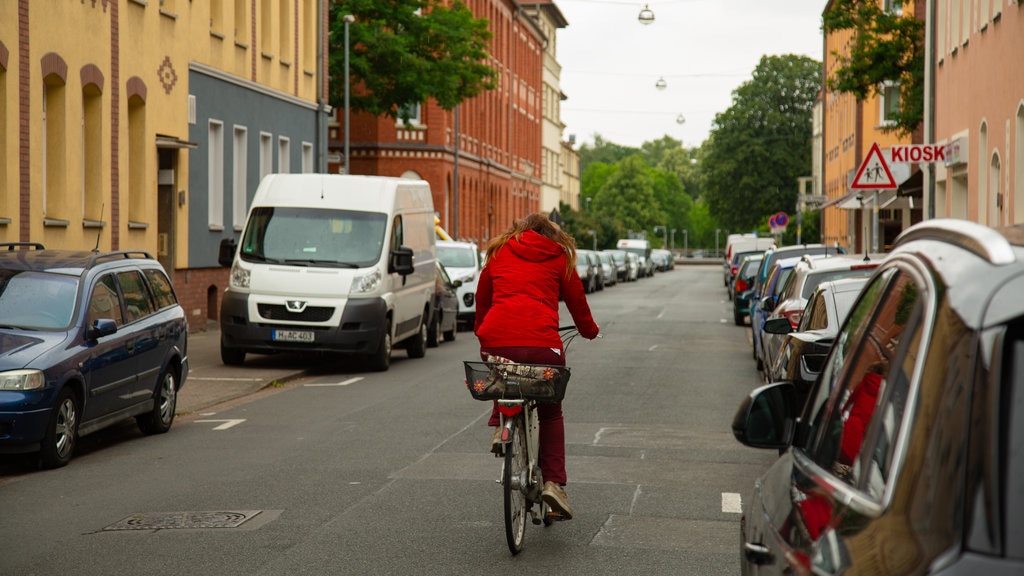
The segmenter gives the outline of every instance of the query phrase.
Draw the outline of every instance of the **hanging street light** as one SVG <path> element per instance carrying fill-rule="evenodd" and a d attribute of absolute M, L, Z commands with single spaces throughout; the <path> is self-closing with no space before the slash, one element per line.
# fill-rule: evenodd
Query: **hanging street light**
<path fill-rule="evenodd" d="M 663 90 L 667 87 L 667 83 L 663 77 L 660 77 L 655 86 L 659 90 Z"/>
<path fill-rule="evenodd" d="M 677 118 L 676 119 L 676 123 L 681 125 L 685 123 L 687 121 L 686 120 L 683 114 L 679 114 Z"/>
<path fill-rule="evenodd" d="M 649 25 L 654 22 L 655 18 L 653 11 L 649 9 L 649 7 L 646 3 L 643 8 L 640 12 L 638 16 L 638 21 L 643 25 Z"/>

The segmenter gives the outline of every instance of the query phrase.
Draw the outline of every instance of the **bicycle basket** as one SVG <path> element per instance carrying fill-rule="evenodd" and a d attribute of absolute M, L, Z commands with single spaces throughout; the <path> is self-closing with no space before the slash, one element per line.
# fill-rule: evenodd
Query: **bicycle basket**
<path fill-rule="evenodd" d="M 504 398 L 518 398 L 535 400 L 543 402 L 559 402 L 563 399 L 570 374 L 569 368 L 563 366 L 471 361 L 464 361 L 467 387 L 473 397 L 478 400 L 496 400 Z"/>

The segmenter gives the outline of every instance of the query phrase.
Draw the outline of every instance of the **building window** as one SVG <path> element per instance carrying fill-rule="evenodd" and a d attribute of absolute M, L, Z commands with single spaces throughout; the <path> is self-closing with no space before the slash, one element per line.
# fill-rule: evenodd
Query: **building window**
<path fill-rule="evenodd" d="M 886 83 L 882 88 L 880 100 L 880 124 L 885 125 L 895 124 L 896 116 L 899 112 L 900 108 L 900 85 L 897 83 Z"/>
<path fill-rule="evenodd" d="M 211 120 L 209 124 L 208 177 L 208 225 L 211 230 L 223 230 L 224 178 L 224 146 L 223 123 Z"/>
<path fill-rule="evenodd" d="M 223 33 L 224 29 L 223 12 L 223 0 L 210 0 L 210 28 L 212 32 Z"/>
<path fill-rule="evenodd" d="M 315 69 L 316 44 L 317 40 L 317 2 L 314 0 L 303 0 L 302 7 L 304 18 L 304 24 L 301 31 L 302 44 L 303 48 L 302 64 L 305 69 L 311 71 Z"/>
<path fill-rule="evenodd" d="M 248 0 L 234 0 L 234 28 L 235 42 L 243 44 L 247 44 L 249 40 L 249 25 L 247 15 Z"/>
<path fill-rule="evenodd" d="M 83 219 L 93 221 L 101 221 L 103 217 L 102 172 L 102 96 L 96 84 L 88 84 L 83 90 L 82 149 L 82 189 Z"/>
<path fill-rule="evenodd" d="M 232 218 L 235 231 L 241 231 L 246 216 L 247 200 L 247 131 L 245 127 L 235 126 L 234 131 L 233 154 L 233 176 L 232 203 L 233 213 Z"/>
<path fill-rule="evenodd" d="M 260 137 L 260 148 L 259 152 L 260 156 L 260 181 L 267 175 L 273 173 L 273 136 L 269 133 L 261 132 Z"/>
<path fill-rule="evenodd" d="M 421 117 L 421 104 L 417 103 L 413 104 L 406 104 L 399 107 L 398 112 L 398 124 L 403 126 L 403 117 L 407 115 L 409 124 L 414 126 L 418 126 L 422 124 Z"/>
<path fill-rule="evenodd" d="M 313 149 L 313 144 L 308 142 L 302 142 L 302 173 L 315 173 L 315 169 Z"/>
<path fill-rule="evenodd" d="M 269 55 L 275 52 L 272 42 L 273 20 L 274 22 L 272 5 L 272 0 L 262 0 L 260 7 L 259 20 L 261 24 L 260 29 L 259 45 L 264 55 Z"/>
<path fill-rule="evenodd" d="M 43 104 L 43 190 L 44 219 L 65 219 L 67 214 L 65 206 L 66 202 L 64 192 L 67 188 L 66 183 L 66 161 L 65 144 L 67 135 L 65 117 L 66 112 L 65 85 L 62 79 L 55 74 L 44 79 Z"/>
<path fill-rule="evenodd" d="M 286 61 L 294 60 L 294 56 L 291 52 L 292 46 L 292 21 L 293 13 L 289 5 L 294 0 L 279 0 L 279 15 L 278 13 L 280 56 L 281 60 Z"/>
<path fill-rule="evenodd" d="M 892 13 L 898 15 L 902 15 L 903 11 L 903 6 L 902 4 L 903 0 L 884 0 L 883 7 L 886 12 Z"/>
<path fill-rule="evenodd" d="M 128 218 L 129 222 L 143 223 L 148 221 L 147 215 L 148 211 L 147 201 L 149 197 L 147 193 L 146 180 L 147 155 L 145 143 L 146 125 L 144 100 L 137 96 L 133 96 L 128 103 Z"/>
<path fill-rule="evenodd" d="M 290 140 L 286 137 L 281 136 L 278 141 L 278 172 L 286 174 L 290 172 Z"/>

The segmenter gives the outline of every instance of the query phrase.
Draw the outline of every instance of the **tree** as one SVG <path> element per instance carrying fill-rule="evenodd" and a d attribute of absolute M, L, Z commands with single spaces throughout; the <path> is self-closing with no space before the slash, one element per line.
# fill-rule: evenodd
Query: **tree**
<path fill-rule="evenodd" d="M 853 94 L 858 100 L 864 100 L 871 95 L 880 95 L 886 87 L 895 84 L 899 87 L 899 110 L 890 114 L 894 123 L 882 127 L 882 131 L 891 131 L 906 135 L 911 133 L 922 123 L 924 102 L 924 21 L 907 10 L 883 9 L 879 0 L 835 0 L 823 15 L 823 27 L 826 33 L 853 31 L 847 54 L 842 51 L 833 51 L 839 65 L 826 84 L 829 89 Z M 900 6 L 906 6 L 910 0 L 893 0 Z"/>
<path fill-rule="evenodd" d="M 765 223 L 771 214 L 781 211 L 791 212 L 797 199 L 797 179 L 809 171 L 811 162 L 812 110 L 821 86 L 821 64 L 805 55 L 763 56 L 750 79 L 733 92 L 733 103 L 727 110 L 716 115 L 709 139 L 702 145 L 700 162 L 704 194 L 711 215 L 723 226 L 736 232 L 755 229 Z"/>
<path fill-rule="evenodd" d="M 618 163 L 616 171 L 610 175 L 604 185 L 596 192 L 592 208 L 612 217 L 616 220 L 622 232 L 648 230 L 665 221 L 666 217 L 656 197 L 655 190 L 657 182 L 649 167 L 638 154 L 627 158 Z"/>
<path fill-rule="evenodd" d="M 612 165 L 632 155 L 639 153 L 638 149 L 616 144 L 606 141 L 599 134 L 595 134 L 593 146 L 585 143 L 581 145 L 579 151 L 581 162 L 581 170 L 585 172 L 591 163 L 602 163 Z"/>
<path fill-rule="evenodd" d="M 398 118 L 408 122 L 412 104 L 418 104 L 433 98 L 444 110 L 451 110 L 459 103 L 496 87 L 497 72 L 485 63 L 488 57 L 488 42 L 491 37 L 486 19 L 477 19 L 462 1 L 457 0 L 449 7 L 437 0 L 344 0 L 330 3 L 330 32 L 329 73 L 331 77 L 330 105 L 337 107 L 344 106 L 344 15 L 353 14 L 356 22 L 349 25 L 349 66 L 351 86 L 350 109 Z"/>

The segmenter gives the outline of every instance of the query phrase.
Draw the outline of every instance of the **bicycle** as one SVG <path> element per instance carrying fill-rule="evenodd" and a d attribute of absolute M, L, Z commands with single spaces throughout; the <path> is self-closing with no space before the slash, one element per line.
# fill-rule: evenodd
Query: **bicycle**
<path fill-rule="evenodd" d="M 560 402 L 563 398 L 571 371 L 565 366 L 515 363 L 506 361 L 464 361 L 467 387 L 476 400 L 497 400 L 501 431 L 501 452 L 495 456 L 504 459 L 499 482 L 503 487 L 504 517 L 506 539 L 510 552 L 515 555 L 522 551 L 527 514 L 533 524 L 548 526 L 564 518 L 548 506 L 541 497 L 544 484 L 539 463 L 539 422 L 536 408 L 539 402 Z M 565 351 L 578 333 L 576 326 L 564 326 L 559 329 Z"/>

